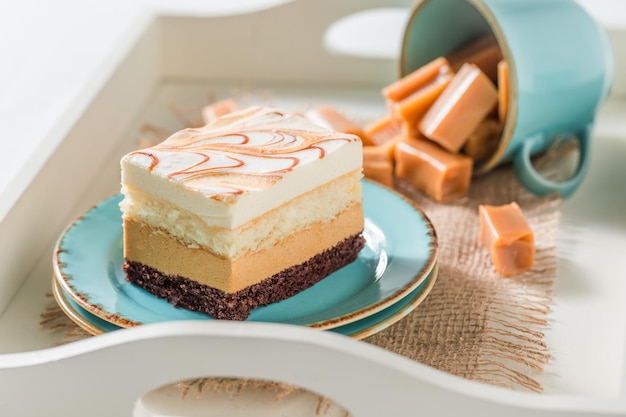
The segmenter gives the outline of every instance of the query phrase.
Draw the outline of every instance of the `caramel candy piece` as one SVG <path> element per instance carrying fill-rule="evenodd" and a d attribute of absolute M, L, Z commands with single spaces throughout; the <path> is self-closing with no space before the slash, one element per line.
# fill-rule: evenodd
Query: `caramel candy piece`
<path fill-rule="evenodd" d="M 499 206 L 479 205 L 480 228 L 479 233 L 479 238 L 489 251 L 495 267 L 498 273 L 504 276 L 508 276 L 516 274 L 532 267 L 534 263 L 535 246 L 533 233 L 517 203 L 513 202 L 507 205 Z"/>
<path fill-rule="evenodd" d="M 396 103 L 391 104 L 390 106 L 393 117 L 401 122 L 403 132 L 414 137 L 418 131 L 418 124 L 430 108 L 448 85 L 452 78 L 452 74 L 446 74 L 438 77 L 429 84 L 422 87 L 406 98 Z"/>
<path fill-rule="evenodd" d="M 202 118 L 204 123 L 207 124 L 217 119 L 222 116 L 237 110 L 238 106 L 237 102 L 233 99 L 227 99 L 215 102 L 209 105 L 206 105 L 202 110 Z"/>
<path fill-rule="evenodd" d="M 446 75 L 450 74 L 450 66 L 446 58 L 440 57 L 421 67 L 409 74 L 401 78 L 384 88 L 383 87 L 382 93 L 387 99 L 393 102 L 398 102 L 408 97 L 418 90 L 432 83 L 441 75 Z"/>
<path fill-rule="evenodd" d="M 368 146 L 363 148 L 363 175 L 367 178 L 392 188 L 393 186 L 393 156 L 389 150 L 389 146 L 385 145 L 381 146 Z"/>
<path fill-rule="evenodd" d="M 386 158 L 393 166 L 394 162 L 394 158 L 395 150 L 397 143 L 405 136 L 399 135 L 394 137 L 379 145 L 376 145 L 371 147 L 377 150 L 371 150 L 366 151 L 376 153 L 381 155 L 386 155 Z M 370 148 L 370 147 L 363 147 L 366 148 Z"/>
<path fill-rule="evenodd" d="M 383 162 L 369 162 L 363 164 L 363 175 L 367 178 L 382 184 L 390 188 L 394 188 L 393 175 L 393 165 L 389 163 Z"/>
<path fill-rule="evenodd" d="M 447 58 L 453 71 L 457 71 L 466 63 L 470 63 L 475 65 L 489 77 L 491 81 L 495 83 L 497 79 L 497 65 L 503 58 L 500 48 L 495 37 L 490 35 L 474 41 L 459 49 L 447 55 Z"/>
<path fill-rule="evenodd" d="M 341 112 L 330 106 L 325 106 L 307 111 L 305 115 L 308 119 L 319 125 L 338 132 L 353 134 L 360 137 L 363 141 L 364 134 L 362 128 L 344 116 Z"/>
<path fill-rule="evenodd" d="M 498 98 L 498 93 L 494 85 L 489 79 L 479 68 L 472 64 L 464 64 L 426 114 L 419 125 L 420 132 L 430 139 L 435 141 L 452 152 L 458 152 L 472 133 L 495 106 Z"/>
<path fill-rule="evenodd" d="M 404 138 L 397 143 L 395 150 L 395 176 L 406 181 L 438 201 L 445 201 L 465 195 L 469 187 L 472 174 L 473 164 L 471 159 L 463 155 L 451 153 L 426 139 Z"/>
<path fill-rule="evenodd" d="M 396 138 L 400 135 L 401 131 L 399 126 L 391 115 L 387 115 L 365 127 L 364 132 L 365 137 L 363 140 L 363 146 L 375 146 L 384 144 Z"/>
<path fill-rule="evenodd" d="M 499 144 L 503 130 L 503 125 L 497 120 L 490 118 L 484 120 L 470 136 L 463 148 L 463 153 L 465 154 L 477 162 L 486 160 L 495 152 Z"/>
<path fill-rule="evenodd" d="M 508 114 L 509 98 L 509 74 L 508 65 L 506 61 L 500 61 L 497 66 L 498 80 L 498 91 L 499 95 L 498 100 L 498 116 L 500 121 L 504 123 Z"/>

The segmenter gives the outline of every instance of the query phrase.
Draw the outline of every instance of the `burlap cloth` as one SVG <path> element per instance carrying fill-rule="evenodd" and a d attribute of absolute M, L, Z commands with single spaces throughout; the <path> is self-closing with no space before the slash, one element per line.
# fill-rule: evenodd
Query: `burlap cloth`
<path fill-rule="evenodd" d="M 434 224 L 439 240 L 439 276 L 430 294 L 413 312 L 396 324 L 368 338 L 363 342 L 373 344 L 446 372 L 472 380 L 514 389 L 540 392 L 542 388 L 537 379 L 550 359 L 550 352 L 544 338 L 551 298 L 551 290 L 556 274 L 556 241 L 560 217 L 560 201 L 557 197 L 538 198 L 523 190 L 510 167 L 504 167 L 475 180 L 467 197 L 449 204 L 436 203 L 405 184 L 397 183 L 397 189 L 417 202 Z M 504 279 L 496 273 L 486 250 L 478 240 L 478 204 L 504 204 L 517 200 L 535 234 L 536 248 L 536 261 L 532 270 Z M 191 389 L 197 395 L 208 389 L 214 391 L 226 388 L 232 393 L 251 384 L 260 389 L 279 390 L 278 398 L 295 390 L 282 384 L 214 378 L 179 382 L 181 393 L 186 396 Z M 89 336 L 62 315 L 55 305 L 41 315 L 44 328 L 66 328 L 65 342 Z"/>
<path fill-rule="evenodd" d="M 556 274 L 556 241 L 560 217 L 560 200 L 554 197 L 538 198 L 523 190 L 516 180 L 512 168 L 503 168 L 474 181 L 467 198 L 452 204 L 437 204 L 405 184 L 397 184 L 397 188 L 420 205 L 434 224 L 439 240 L 439 277 L 431 293 L 417 309 L 397 324 L 367 339 L 371 343 L 444 371 L 472 380 L 523 390 L 541 391 L 542 387 L 536 379 L 549 361 L 550 354 L 544 338 L 551 298 L 551 290 Z M 503 278 L 495 271 L 489 255 L 478 239 L 478 204 L 501 205 L 517 200 L 535 234 L 536 260 L 533 268 L 514 277 Z"/>

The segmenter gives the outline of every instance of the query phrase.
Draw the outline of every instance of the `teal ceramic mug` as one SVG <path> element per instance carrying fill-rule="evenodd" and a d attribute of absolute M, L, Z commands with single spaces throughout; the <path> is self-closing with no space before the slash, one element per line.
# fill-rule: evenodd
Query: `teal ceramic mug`
<path fill-rule="evenodd" d="M 613 59 L 607 35 L 594 19 L 573 0 L 423 0 L 416 4 L 409 18 L 405 32 L 400 60 L 400 74 L 405 75 L 436 58 L 454 51 L 471 41 L 489 34 L 494 34 L 509 68 L 509 110 L 500 144 L 493 156 L 476 168 L 476 174 L 484 173 L 503 163 L 512 161 L 519 180 L 530 191 L 538 195 L 560 192 L 563 197 L 569 196 L 581 182 L 588 168 L 591 131 L 598 107 L 607 97 L 613 78 Z M 548 149 L 559 136 L 575 136 L 579 142 L 580 155 L 576 172 L 568 180 L 561 182 L 552 181 L 539 174 L 531 162 L 531 157 Z"/>

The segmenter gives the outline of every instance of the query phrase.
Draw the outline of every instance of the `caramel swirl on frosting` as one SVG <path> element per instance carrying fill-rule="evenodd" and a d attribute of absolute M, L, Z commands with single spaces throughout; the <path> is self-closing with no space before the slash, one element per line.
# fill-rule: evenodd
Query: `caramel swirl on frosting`
<path fill-rule="evenodd" d="M 250 190 L 265 189 L 280 180 L 286 173 L 325 157 L 330 152 L 348 142 L 359 141 L 356 136 L 335 132 L 319 126 L 298 115 L 279 112 L 273 109 L 253 107 L 239 112 L 230 114 L 200 128 L 192 128 L 181 130 L 156 146 L 130 153 L 125 157 L 136 164 L 144 166 L 154 174 L 182 183 L 188 188 L 197 190 L 218 199 L 220 195 L 241 194 Z"/>

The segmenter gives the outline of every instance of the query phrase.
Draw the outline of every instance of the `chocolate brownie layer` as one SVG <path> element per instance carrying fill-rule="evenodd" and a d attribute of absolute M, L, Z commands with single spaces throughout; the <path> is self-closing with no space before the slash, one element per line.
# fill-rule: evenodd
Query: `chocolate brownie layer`
<path fill-rule="evenodd" d="M 277 302 L 292 296 L 310 287 L 335 271 L 355 261 L 366 240 L 359 234 L 347 238 L 335 246 L 316 255 L 303 263 L 286 269 L 260 282 L 234 293 L 229 293 L 207 286 L 177 275 L 166 275 L 150 267 L 137 262 L 126 261 L 123 266 L 129 281 L 138 285 L 155 295 L 166 300 L 175 306 L 206 313 L 218 319 L 235 320 L 246 320 L 251 309 Z"/>

